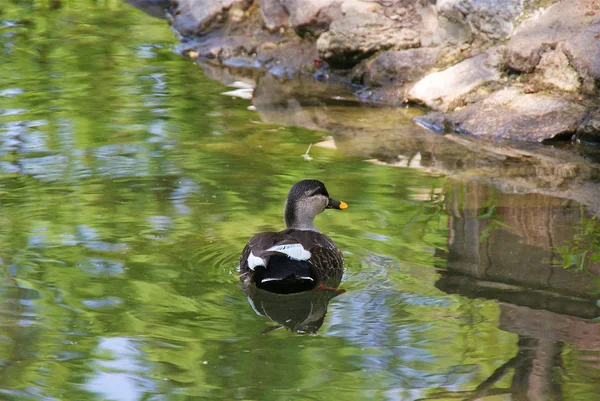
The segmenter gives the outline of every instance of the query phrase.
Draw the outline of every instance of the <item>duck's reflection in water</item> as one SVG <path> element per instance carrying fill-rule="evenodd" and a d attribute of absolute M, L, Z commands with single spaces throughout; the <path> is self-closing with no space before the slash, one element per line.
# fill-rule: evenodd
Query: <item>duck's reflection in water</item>
<path fill-rule="evenodd" d="M 285 328 L 300 334 L 315 334 L 323 324 L 330 301 L 338 295 L 343 294 L 345 290 L 337 288 L 341 280 L 340 276 L 311 290 L 292 294 L 281 294 L 265 291 L 253 285 L 243 285 L 242 288 L 255 312 L 259 315 L 267 317 L 276 324 L 264 330 L 264 334 L 276 329 Z"/>

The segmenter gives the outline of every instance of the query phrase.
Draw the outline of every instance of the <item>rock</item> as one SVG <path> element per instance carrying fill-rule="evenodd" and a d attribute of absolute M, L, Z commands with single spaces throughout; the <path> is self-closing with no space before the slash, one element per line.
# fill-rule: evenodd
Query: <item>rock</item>
<path fill-rule="evenodd" d="M 555 4 L 540 14 L 535 14 L 521 24 L 517 29 L 507 45 L 508 55 L 508 66 L 516 71 L 525 72 L 532 72 L 540 61 L 542 53 L 547 49 L 555 47 L 557 43 L 565 40 L 577 34 L 581 29 L 600 19 L 600 14 L 589 15 L 583 11 L 592 6 L 593 0 L 565 0 Z"/>
<path fill-rule="evenodd" d="M 341 17 L 341 0 L 313 0 L 309 1 L 303 0 L 280 0 L 280 2 L 289 15 L 289 19 L 296 32 L 301 36 L 311 35 L 317 37 L 329 28 L 329 26 L 334 19 Z"/>
<path fill-rule="evenodd" d="M 585 29 L 577 35 L 567 40 L 564 47 L 566 53 L 568 54 L 572 64 L 583 79 L 583 90 L 590 94 L 597 94 L 600 89 L 600 20 L 594 24 Z"/>
<path fill-rule="evenodd" d="M 281 0 L 260 0 L 259 3 L 261 13 L 266 28 L 270 31 L 274 31 L 279 29 L 290 25 L 289 15 L 283 5 Z"/>
<path fill-rule="evenodd" d="M 330 24 L 335 20 L 341 19 L 346 15 L 363 15 L 371 13 L 375 10 L 381 10 L 382 8 L 379 1 L 349 0 L 279 0 L 284 9 L 288 12 L 290 20 L 294 28 L 299 35 L 304 36 L 308 34 L 316 38 L 329 29 Z"/>
<path fill-rule="evenodd" d="M 310 72 L 314 71 L 314 60 L 319 57 L 314 45 L 314 41 L 310 41 L 304 40 L 294 35 L 294 38 L 286 38 L 285 42 L 279 44 L 263 42 L 257 50 L 258 55 L 257 57 L 269 70 L 276 71 L 282 67 L 291 73 L 285 75 L 294 75 L 301 71 L 306 72 Z M 276 69 L 272 69 L 275 65 Z"/>
<path fill-rule="evenodd" d="M 581 86 L 579 74 L 572 68 L 567 57 L 560 47 L 555 50 L 551 50 L 542 55 L 539 63 L 536 67 L 536 75 L 533 81 L 540 86 L 554 88 L 566 91 L 577 91 Z"/>
<path fill-rule="evenodd" d="M 418 121 L 435 126 L 439 126 L 445 124 L 454 126 L 459 132 L 471 134 L 475 136 L 490 139 L 512 139 L 539 142 L 567 134 L 574 134 L 586 115 L 586 109 L 582 105 L 558 96 L 539 94 L 524 94 L 516 88 L 511 88 L 498 91 L 483 101 L 478 103 L 472 104 L 461 110 L 456 111 L 446 116 L 434 112 L 422 118 Z"/>
<path fill-rule="evenodd" d="M 502 1 L 492 0 L 437 0 L 437 6 L 439 15 L 444 18 L 461 26 L 466 26 L 470 28 L 473 38 L 483 38 L 487 40 L 504 40 L 510 37 L 514 29 L 514 23 L 515 19 L 522 11 L 522 0 L 506 0 Z"/>
<path fill-rule="evenodd" d="M 593 142 L 600 143 L 600 111 L 595 113 L 591 113 L 586 120 L 579 128 L 577 132 L 577 136 L 580 140 L 588 142 Z"/>
<path fill-rule="evenodd" d="M 226 37 L 222 37 L 218 35 L 207 35 L 206 39 L 198 43 L 193 42 L 188 46 L 180 48 L 182 52 L 190 57 L 195 59 L 199 57 L 205 58 L 211 60 L 216 60 L 222 63 L 231 58 L 247 58 L 247 55 L 254 53 L 257 45 L 255 41 L 246 36 L 233 35 Z"/>
<path fill-rule="evenodd" d="M 225 21 L 227 16 L 227 12 L 231 9 L 238 10 L 245 10 L 252 4 L 252 0 L 174 0 L 173 26 L 181 35 L 186 36 L 200 35 L 214 29 L 215 25 L 219 25 Z"/>
<path fill-rule="evenodd" d="M 342 101 L 359 101 L 395 105 L 406 99 L 447 114 L 431 113 L 420 121 L 437 129 L 445 124 L 457 131 L 487 138 L 503 138 L 541 141 L 555 137 L 566 138 L 574 134 L 584 141 L 595 141 L 599 133 L 600 81 L 600 0 L 379 0 L 172 0 L 173 26 L 185 36 L 196 36 L 179 48 L 201 63 L 225 66 L 233 70 L 259 70 L 272 77 L 284 78 L 305 76 L 309 80 L 346 85 L 354 97 L 344 97 Z M 315 102 L 316 93 L 309 93 L 308 98 Z M 164 0 L 143 0 L 152 3 Z"/>
<path fill-rule="evenodd" d="M 491 81 L 495 81 L 499 79 L 500 75 L 499 71 L 486 63 L 488 57 L 485 53 L 463 61 L 451 67 L 439 72 L 435 72 L 428 75 L 416 83 L 408 93 L 408 100 L 422 103 L 435 110 L 446 111 L 458 106 L 465 96 L 479 87 Z"/>
<path fill-rule="evenodd" d="M 363 84 L 370 87 L 379 87 L 392 84 L 396 85 L 414 81 L 422 76 L 435 65 L 439 51 L 437 48 L 419 48 L 414 49 L 387 51 L 380 53 L 375 57 L 365 62 L 360 74 L 362 83 Z"/>
<path fill-rule="evenodd" d="M 246 5 L 242 2 L 238 2 L 228 9 L 228 22 L 235 24 L 241 23 L 247 17 L 246 10 Z"/>
<path fill-rule="evenodd" d="M 372 14 L 364 15 L 351 15 L 335 21 L 331 24 L 328 31 L 321 35 L 317 42 L 317 49 L 321 57 L 334 67 L 346 68 L 354 66 L 360 61 L 379 51 L 391 49 L 404 49 L 414 47 L 418 47 L 420 43 L 417 31 L 409 28 L 399 29 L 393 21 L 383 16 Z"/>

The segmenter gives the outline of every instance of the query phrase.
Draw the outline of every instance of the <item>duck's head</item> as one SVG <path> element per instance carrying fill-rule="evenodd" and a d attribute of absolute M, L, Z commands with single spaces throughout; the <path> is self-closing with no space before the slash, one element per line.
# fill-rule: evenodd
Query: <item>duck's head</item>
<path fill-rule="evenodd" d="M 284 212 L 286 227 L 295 229 L 304 230 L 320 231 L 314 226 L 314 218 L 326 208 L 345 209 L 348 207 L 346 203 L 332 199 L 329 195 L 323 183 L 317 180 L 303 180 L 296 183 L 291 189 L 286 200 Z"/>

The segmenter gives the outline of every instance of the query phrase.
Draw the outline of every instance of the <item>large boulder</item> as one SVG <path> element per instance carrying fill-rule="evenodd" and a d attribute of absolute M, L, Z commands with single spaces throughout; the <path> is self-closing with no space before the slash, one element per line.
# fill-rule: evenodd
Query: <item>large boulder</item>
<path fill-rule="evenodd" d="M 260 10 L 265 26 L 269 31 L 273 31 L 282 28 L 286 27 L 290 24 L 289 15 L 282 2 L 284 0 L 259 0 Z"/>
<path fill-rule="evenodd" d="M 542 55 L 538 64 L 535 68 L 536 73 L 533 78 L 533 82 L 538 87 L 544 89 L 558 89 L 573 92 L 578 90 L 581 86 L 580 77 L 576 70 L 571 65 L 569 59 L 563 50 L 562 46 L 558 45 L 556 49 L 547 51 Z"/>
<path fill-rule="evenodd" d="M 191 57 L 233 68 L 260 69 L 279 78 L 303 75 L 322 81 L 352 83 L 352 93 L 362 101 L 396 104 L 406 101 L 419 103 L 439 113 L 431 113 L 421 122 L 435 126 L 440 121 L 448 123 L 459 131 L 487 138 L 504 138 L 538 141 L 575 134 L 582 140 L 597 140 L 599 131 L 600 89 L 600 0 L 594 0 L 407 0 L 172 0 L 172 23 L 183 36 L 193 36 L 180 48 Z"/>
<path fill-rule="evenodd" d="M 596 22 L 569 39 L 565 42 L 564 51 L 569 57 L 570 63 L 572 64 L 583 79 L 583 90 L 589 94 L 597 94 L 600 89 L 600 19 Z"/>
<path fill-rule="evenodd" d="M 350 14 L 368 12 L 374 8 L 378 8 L 381 6 L 376 2 L 366 2 L 359 0 L 260 0 L 260 4 L 263 14 L 278 15 L 280 19 L 284 19 L 279 12 L 280 9 L 284 10 L 289 19 L 291 25 L 300 36 L 310 35 L 316 38 L 324 32 L 328 30 L 331 23 L 335 20 L 341 18 L 346 14 Z"/>
<path fill-rule="evenodd" d="M 415 49 L 398 50 L 386 51 L 381 53 L 365 62 L 361 69 L 354 75 L 354 79 L 369 87 L 380 87 L 388 85 L 402 85 L 420 78 L 432 68 L 436 63 L 440 49 L 434 48 L 417 48 Z"/>
<path fill-rule="evenodd" d="M 520 15 L 523 9 L 523 0 L 437 0 L 437 6 L 438 12 L 441 17 L 469 30 L 471 35 L 471 40 L 481 38 L 488 40 L 504 40 L 510 37 L 513 32 L 516 17 Z"/>
<path fill-rule="evenodd" d="M 390 50 L 396 50 L 419 47 L 421 42 L 418 27 L 421 21 L 419 14 L 412 8 L 403 9 L 402 17 L 395 19 L 378 12 L 376 8 L 371 10 L 361 10 L 361 12 L 352 12 L 332 22 L 328 31 L 322 34 L 317 41 L 317 48 L 321 57 L 335 67 L 348 68 L 355 65 L 379 51 Z"/>
<path fill-rule="evenodd" d="M 239 14 L 250 7 L 254 1 L 250 0 L 172 0 L 174 9 L 172 25 L 181 35 L 186 36 L 202 35 L 210 31 L 227 20 L 229 11 L 238 18 Z"/>
<path fill-rule="evenodd" d="M 482 101 L 446 115 L 435 113 L 419 118 L 422 123 L 433 126 L 453 126 L 458 132 L 471 134 L 478 137 L 489 139 L 500 139 L 523 140 L 535 142 L 540 142 L 554 138 L 558 135 L 574 135 L 586 116 L 586 108 L 577 102 L 553 95 L 539 94 L 525 94 L 517 88 L 511 88 L 498 91 Z"/>
<path fill-rule="evenodd" d="M 290 23 L 301 37 L 309 34 L 316 37 L 328 29 L 334 18 L 341 16 L 341 0 L 315 0 L 311 1 L 299 0 L 280 0 L 283 7 L 289 14 Z"/>
<path fill-rule="evenodd" d="M 538 64 L 544 51 L 555 47 L 559 42 L 564 41 L 578 34 L 583 28 L 600 20 L 600 13 L 596 13 L 593 9 L 595 2 L 591 0 L 565 0 L 555 4 L 543 12 L 534 14 L 522 23 L 517 29 L 507 45 L 508 55 L 508 66 L 514 70 L 521 72 L 532 72 Z"/>
<path fill-rule="evenodd" d="M 475 90 L 479 87 L 491 81 L 497 81 L 500 77 L 500 72 L 492 65 L 488 64 L 488 54 L 481 54 L 472 58 L 463 61 L 451 67 L 439 72 L 432 73 L 419 80 L 408 93 L 408 100 L 424 104 L 435 110 L 446 111 L 450 110 L 460 105 L 466 95 Z"/>

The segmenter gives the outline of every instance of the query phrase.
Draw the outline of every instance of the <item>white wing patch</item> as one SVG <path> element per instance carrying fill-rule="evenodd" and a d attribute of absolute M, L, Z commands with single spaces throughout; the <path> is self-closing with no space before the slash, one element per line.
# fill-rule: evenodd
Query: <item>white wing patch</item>
<path fill-rule="evenodd" d="M 251 251 L 250 253 L 247 260 L 248 264 L 248 267 L 252 270 L 256 270 L 254 269 L 258 266 L 265 266 L 265 264 L 264 260 L 260 257 L 255 256 Z"/>
<path fill-rule="evenodd" d="M 279 281 L 283 279 L 281 278 L 266 278 L 261 280 L 261 283 L 263 283 L 271 281 Z M 314 281 L 314 279 L 308 276 L 304 276 L 295 278 L 297 280 L 305 280 Z"/>
<path fill-rule="evenodd" d="M 273 251 L 285 254 L 291 259 L 296 260 L 300 260 L 304 261 L 310 259 L 311 253 L 303 248 L 301 244 L 286 244 L 282 245 L 276 245 L 266 250 L 269 251 Z"/>

